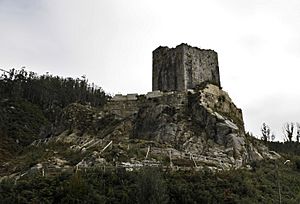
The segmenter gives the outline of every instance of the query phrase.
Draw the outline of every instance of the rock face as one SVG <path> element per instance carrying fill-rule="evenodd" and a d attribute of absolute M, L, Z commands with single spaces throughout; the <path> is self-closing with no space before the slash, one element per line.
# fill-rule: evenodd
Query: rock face
<path fill-rule="evenodd" d="M 192 47 L 186 44 L 181 44 L 175 48 L 171 49 L 167 47 L 160 47 L 153 51 L 153 65 L 152 88 L 153 91 L 157 90 L 166 91 L 182 91 L 195 88 L 198 85 L 203 82 L 208 82 L 220 86 L 220 80 L 217 53 L 212 50 L 208 50 L 200 49 L 196 47 Z"/>
<path fill-rule="evenodd" d="M 204 83 L 198 89 L 181 92 L 151 92 L 145 95 L 116 95 L 101 109 L 94 108 L 86 105 L 72 104 L 65 108 L 60 118 L 46 138 L 37 140 L 32 143 L 29 155 L 36 149 L 42 148 L 47 152 L 47 156 L 40 158 L 34 167 L 18 174 L 22 175 L 37 171 L 43 174 L 54 174 L 62 171 L 72 171 L 79 168 L 99 167 L 108 168 L 124 168 L 128 170 L 138 169 L 144 166 L 160 166 L 165 169 L 182 170 L 198 170 L 202 168 L 208 168 L 214 170 L 224 170 L 245 167 L 253 161 L 269 158 L 276 158 L 281 157 L 274 152 L 270 151 L 263 145 L 245 134 L 242 113 L 232 102 L 228 94 L 215 85 Z M 18 169 L 17 162 L 5 164 L 6 169 Z M 22 163 L 22 157 L 19 162 Z"/>
<path fill-rule="evenodd" d="M 138 96 L 136 100 L 117 100 L 121 97 L 114 98 L 107 104 L 105 110 L 113 114 L 117 114 L 121 117 L 127 118 L 131 115 L 132 129 L 129 135 L 130 139 L 151 141 L 158 145 L 151 148 L 160 148 L 160 154 L 171 157 L 174 165 L 181 165 L 179 161 L 192 161 L 192 166 L 213 166 L 213 168 L 222 169 L 244 166 L 250 162 L 259 159 L 273 157 L 266 148 L 259 148 L 255 147 L 245 135 L 243 119 L 241 110 L 234 105 L 227 93 L 216 86 L 212 84 L 204 84 L 201 89 L 182 92 L 161 92 L 149 93 L 144 96 Z M 130 104 L 132 112 L 129 115 L 127 107 L 125 104 Z M 162 146 L 170 148 L 169 149 L 160 147 Z M 264 149 L 263 152 L 259 150 Z"/>

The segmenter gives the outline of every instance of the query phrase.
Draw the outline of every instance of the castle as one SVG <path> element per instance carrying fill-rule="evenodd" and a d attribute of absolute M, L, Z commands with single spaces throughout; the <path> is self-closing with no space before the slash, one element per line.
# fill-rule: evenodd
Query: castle
<path fill-rule="evenodd" d="M 164 91 L 184 91 L 188 89 L 193 89 L 202 82 L 208 82 L 217 86 L 221 87 L 220 80 L 218 62 L 218 57 L 216 52 L 212 50 L 208 50 L 200 49 L 196 47 L 192 47 L 186 44 L 180 44 L 175 48 L 159 47 L 153 51 L 153 64 L 152 87 L 153 92 L 157 90 Z"/>
<path fill-rule="evenodd" d="M 242 114 L 241 110 L 236 107 L 232 102 L 227 92 L 223 91 L 221 88 L 217 53 L 212 50 L 206 50 L 184 44 L 181 44 L 174 48 L 159 47 L 153 51 L 153 64 L 152 87 L 152 91 L 142 95 L 134 94 L 126 94 L 128 95 L 117 94 L 110 100 L 108 102 L 104 109 L 121 116 L 126 117 L 137 113 L 141 107 L 154 103 L 155 101 L 161 104 L 166 104 L 178 109 L 185 108 L 188 103 L 188 93 L 193 93 L 197 90 L 192 90 L 203 82 L 208 82 L 209 85 L 205 89 L 201 91 L 203 104 L 210 104 L 211 107 L 215 107 L 220 112 L 235 115 L 238 119 L 239 123 L 243 124 Z"/>
<path fill-rule="evenodd" d="M 190 46 L 186 44 L 181 44 L 174 48 L 159 47 L 153 51 L 153 62 L 152 91 L 145 94 L 130 94 L 124 95 L 118 94 L 109 100 L 104 107 L 104 113 L 115 115 L 124 121 L 128 121 L 127 127 L 131 130 L 128 134 L 129 139 L 139 139 L 153 141 L 163 144 L 171 145 L 172 148 L 163 153 L 152 147 L 152 155 L 156 152 L 161 152 L 158 154 L 172 155 L 172 159 L 180 161 L 187 155 L 195 155 L 194 165 L 197 167 L 197 163 L 213 164 L 214 167 L 221 166 L 223 169 L 234 166 L 240 167 L 251 160 L 261 159 L 264 157 L 253 146 L 249 146 L 245 134 L 242 110 L 237 107 L 232 101 L 227 92 L 221 88 L 217 53 L 212 50 L 206 50 Z M 190 160 L 193 160 L 194 156 L 190 156 Z"/>

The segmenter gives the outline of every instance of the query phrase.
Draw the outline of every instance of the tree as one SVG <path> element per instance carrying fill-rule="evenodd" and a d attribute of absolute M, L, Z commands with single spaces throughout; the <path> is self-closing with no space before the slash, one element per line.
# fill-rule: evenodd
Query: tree
<path fill-rule="evenodd" d="M 297 123 L 297 134 L 296 139 L 299 144 L 300 136 L 300 123 Z"/>
<path fill-rule="evenodd" d="M 100 107 L 105 104 L 108 97 L 102 89 L 101 87 L 96 87 L 93 83 L 92 88 L 85 76 L 75 79 L 69 77 L 67 78 L 63 78 L 58 76 L 54 76 L 48 73 L 40 76 L 33 72 L 26 71 L 24 66 L 21 70 L 12 69 L 8 71 L 0 69 L 0 94 L 1 98 L 11 99 L 24 100 L 39 106 L 50 121 L 53 122 L 57 119 L 55 117 L 60 115 L 61 110 L 70 104 L 75 102 L 83 104 L 89 104 L 95 107 Z"/>
<path fill-rule="evenodd" d="M 270 130 L 269 126 L 264 123 L 263 124 L 261 130 L 262 134 L 262 138 L 261 139 L 265 141 L 265 142 L 269 140 L 270 140 Z"/>
<path fill-rule="evenodd" d="M 167 187 L 161 174 L 160 173 L 159 169 L 158 169 L 151 167 L 144 167 L 140 172 L 138 177 L 137 184 L 137 199 L 138 203 L 149 204 L 159 204 L 168 203 Z"/>
<path fill-rule="evenodd" d="M 272 133 L 271 136 L 272 143 L 274 141 L 276 137 L 274 133 Z"/>
<path fill-rule="evenodd" d="M 290 143 L 292 140 L 294 129 L 294 123 L 290 122 L 292 123 L 285 123 L 283 127 L 283 131 L 286 138 Z"/>

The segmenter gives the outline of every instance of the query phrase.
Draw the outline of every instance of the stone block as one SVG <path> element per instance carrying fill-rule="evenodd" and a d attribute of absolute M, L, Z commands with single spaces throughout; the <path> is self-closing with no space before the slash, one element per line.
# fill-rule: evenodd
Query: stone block
<path fill-rule="evenodd" d="M 153 98 L 160 97 L 164 95 L 163 92 L 162 92 L 158 90 L 150 92 L 149 91 L 146 95 L 146 98 Z"/>
<path fill-rule="evenodd" d="M 110 100 L 115 101 L 126 101 L 127 99 L 127 97 L 121 94 L 117 94 Z"/>
<path fill-rule="evenodd" d="M 138 94 L 134 93 L 135 94 L 127 94 L 127 100 L 137 100 L 137 98 Z"/>

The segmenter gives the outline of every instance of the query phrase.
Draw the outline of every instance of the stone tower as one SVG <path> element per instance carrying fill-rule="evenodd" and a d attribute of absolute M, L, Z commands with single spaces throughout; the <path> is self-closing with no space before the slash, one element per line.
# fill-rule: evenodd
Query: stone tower
<path fill-rule="evenodd" d="M 210 50 L 200 49 L 196 47 L 192 47 L 186 44 L 180 44 L 175 48 L 159 47 L 153 51 L 153 65 L 152 88 L 153 91 L 157 90 L 164 91 L 184 91 L 188 89 L 193 89 L 202 82 L 209 82 L 216 85 L 220 87 L 220 80 L 218 62 L 218 57 L 216 51 Z"/>

